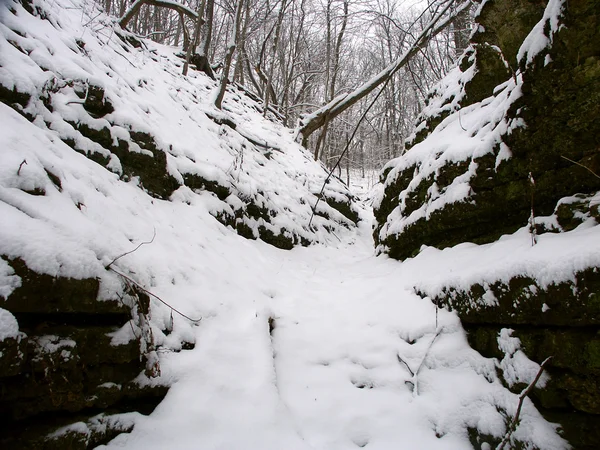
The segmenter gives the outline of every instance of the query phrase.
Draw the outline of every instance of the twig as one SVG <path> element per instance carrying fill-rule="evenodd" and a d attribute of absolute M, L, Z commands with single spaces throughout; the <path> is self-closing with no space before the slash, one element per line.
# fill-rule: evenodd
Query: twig
<path fill-rule="evenodd" d="M 131 278 L 124 274 L 111 267 L 109 267 L 106 269 L 111 270 L 125 279 L 134 284 L 140 289 L 149 295 L 153 297 L 162 303 L 181 316 L 189 320 L 194 323 L 199 323 L 202 319 L 202 317 L 198 319 L 194 319 L 186 315 L 175 308 L 155 294 L 149 291 L 142 286 L 137 282 Z"/>
<path fill-rule="evenodd" d="M 114 48 L 115 53 L 116 53 L 123 58 L 133 67 L 137 68 L 137 66 L 133 63 L 124 55 L 120 52 L 115 49 Z"/>
<path fill-rule="evenodd" d="M 401 357 L 398 353 L 397 356 L 398 361 L 404 364 L 409 372 L 413 378 L 415 375 L 415 374 L 407 362 L 403 359 Z"/>
<path fill-rule="evenodd" d="M 572 160 L 562 155 L 560 155 L 562 158 L 585 169 L 588 170 L 591 174 L 600 179 L 600 176 L 586 166 L 578 162 Z"/>
<path fill-rule="evenodd" d="M 106 269 L 110 269 L 111 265 L 113 264 L 119 259 L 138 250 L 141 246 L 152 243 L 154 241 L 156 234 L 156 230 L 154 227 L 153 232 L 153 236 L 151 240 L 149 241 L 142 242 L 138 245 L 132 250 L 124 253 L 118 256 L 109 263 L 105 268 Z"/>
<path fill-rule="evenodd" d="M 25 164 L 26 166 L 27 162 L 25 158 L 20 164 L 18 169 L 17 174 L 19 176 L 23 165 Z"/>
<path fill-rule="evenodd" d="M 531 201 L 530 224 L 530 232 L 532 240 L 532 247 L 537 244 L 537 233 L 535 221 L 534 204 L 535 185 L 535 181 L 531 172 L 529 172 L 529 178 L 531 190 Z"/>
<path fill-rule="evenodd" d="M 434 337 L 431 341 L 429 345 L 426 350 L 422 360 L 415 374 L 416 375 L 418 375 L 427 357 L 429 352 L 438 336 L 441 334 L 442 330 L 443 329 L 439 329 L 436 333 Z"/>
<path fill-rule="evenodd" d="M 517 410 L 515 415 L 509 426 L 508 430 L 504 438 L 500 444 L 496 448 L 496 450 L 502 450 L 506 445 L 509 441 L 518 424 L 519 418 L 524 400 L 531 391 L 535 386 L 542 374 L 545 366 L 554 356 L 550 356 L 543 361 L 537 374 L 533 381 L 523 390 L 519 397 L 519 401 Z"/>
<path fill-rule="evenodd" d="M 87 27 L 89 25 L 99 17 L 104 12 L 101 12 L 99 13 L 88 21 L 87 23 L 83 24 L 83 27 Z"/>
<path fill-rule="evenodd" d="M 438 336 L 442 333 L 442 329 L 439 329 L 429 344 L 417 369 L 414 371 L 404 359 L 397 353 L 397 357 L 398 361 L 404 364 L 408 370 L 412 377 L 412 381 L 411 382 L 413 386 L 413 395 L 418 395 L 418 376 L 422 368 L 427 357 L 429 352 Z"/>

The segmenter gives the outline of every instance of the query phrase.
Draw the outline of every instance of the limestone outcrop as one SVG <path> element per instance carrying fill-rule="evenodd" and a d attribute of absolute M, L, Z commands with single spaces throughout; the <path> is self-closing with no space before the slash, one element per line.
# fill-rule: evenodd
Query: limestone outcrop
<path fill-rule="evenodd" d="M 455 69 L 432 92 L 414 135 L 408 140 L 406 154 L 388 163 L 382 174 L 383 191 L 376 205 L 374 237 L 379 252 L 401 260 L 417 255 L 424 245 L 441 249 L 467 242 L 482 244 L 495 242 L 503 235 L 528 230 L 535 244 L 535 237 L 547 233 L 569 233 L 583 223 L 590 228 L 600 223 L 599 199 L 600 179 L 600 3 L 585 1 L 488 0 L 481 3 L 470 45 Z M 500 344 L 502 334 L 519 338 L 523 352 L 538 364 L 552 355 L 547 371 L 551 378 L 544 389 L 535 389 L 531 397 L 548 420 L 560 423 L 564 437 L 578 450 L 600 447 L 599 369 L 600 327 L 600 268 L 591 263 L 563 275 L 563 280 L 539 280 L 534 273 L 514 273 L 510 278 L 490 276 L 478 283 L 455 285 L 450 280 L 443 290 L 416 289 L 439 306 L 458 312 L 473 347 L 485 356 L 497 358 L 498 368 L 507 356 Z M 511 387 L 517 393 L 526 386 L 517 384 Z"/>
<path fill-rule="evenodd" d="M 462 242 L 487 243 L 526 225 L 533 211 L 535 216 L 549 216 L 561 198 L 578 194 L 589 194 L 600 190 L 600 157 L 600 41 L 597 36 L 600 7 L 597 2 L 538 2 L 514 0 L 484 2 L 476 19 L 477 25 L 469 47 L 459 64 L 433 92 L 422 115 L 416 132 L 408 142 L 406 154 L 388 164 L 382 173 L 383 193 L 375 206 L 376 225 L 374 235 L 379 251 L 401 260 L 417 254 L 422 244 L 444 249 Z"/>

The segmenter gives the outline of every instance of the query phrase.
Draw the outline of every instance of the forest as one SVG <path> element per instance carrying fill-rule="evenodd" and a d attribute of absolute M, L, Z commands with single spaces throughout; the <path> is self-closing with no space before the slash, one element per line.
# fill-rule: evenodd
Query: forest
<path fill-rule="evenodd" d="M 106 12 L 120 18 L 120 23 L 138 35 L 147 37 L 162 44 L 181 46 L 188 60 L 193 59 L 213 77 L 227 65 L 228 78 L 262 100 L 264 106 L 290 127 L 299 126 L 304 145 L 310 147 L 316 157 L 332 168 L 349 142 L 348 148 L 338 171 L 344 168 L 346 181 L 353 170 L 360 178 L 379 170 L 385 162 L 404 153 L 403 143 L 412 132 L 416 118 L 426 101 L 429 90 L 447 73 L 467 46 L 472 24 L 470 13 L 475 12 L 472 2 L 377 1 L 351 2 L 347 0 L 320 2 L 305 0 L 217 2 L 213 0 L 181 3 L 181 9 L 170 2 L 142 1 L 133 2 L 108 0 L 102 4 Z M 353 94 L 355 98 L 333 111 L 320 111 L 325 106 Z M 373 106 L 367 94 L 386 84 Z M 318 114 L 322 119 L 308 125 L 301 119 L 312 114 Z M 235 51 L 226 63 L 229 44 L 236 43 Z M 378 76 L 371 86 L 364 86 Z"/>

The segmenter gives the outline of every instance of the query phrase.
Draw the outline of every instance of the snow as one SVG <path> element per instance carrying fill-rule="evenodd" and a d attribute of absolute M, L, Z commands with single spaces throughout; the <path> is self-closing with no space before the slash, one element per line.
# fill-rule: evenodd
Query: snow
<path fill-rule="evenodd" d="M 35 117 L 38 127 L 61 139 L 74 141 L 76 148 L 87 154 L 96 153 L 111 158 L 107 168 L 120 175 L 124 172 L 118 157 L 81 134 L 74 128 L 84 126 L 92 130 L 108 129 L 113 145 L 118 145 L 118 139 L 129 142 L 129 151 L 152 155 L 130 139 L 133 131 L 153 134 L 159 150 L 167 153 L 167 172 L 181 183 L 186 174 L 198 175 L 228 189 L 246 203 L 253 201 L 276 213 L 271 222 L 242 218 L 246 225 L 255 230 L 262 225 L 276 234 L 285 233 L 312 241 L 329 239 L 326 228 L 336 230 L 341 226 L 353 226 L 351 222 L 326 204 L 321 205 L 332 220 L 320 219 L 313 221 L 317 231 L 308 228 L 311 211 L 326 175 L 322 167 L 313 161 L 309 153 L 293 142 L 292 132 L 277 123 L 263 120 L 255 111 L 261 106 L 244 96 L 233 86 L 228 87 L 222 111 L 215 109 L 208 94 L 217 90 L 217 83 L 200 73 L 193 71 L 186 78 L 181 73 L 182 60 L 176 56 L 178 49 L 162 46 L 146 40 L 140 50 L 123 43 L 116 24 L 101 14 L 95 2 L 78 0 L 61 0 L 55 4 L 39 2 L 48 11 L 62 7 L 61 13 L 48 14 L 50 20 L 41 20 L 28 14 L 20 4 L 8 2 L 0 10 L 0 83 L 6 88 L 30 94 L 32 98 L 24 112 Z M 100 87 L 115 111 L 100 118 L 95 118 L 85 112 L 82 104 L 91 87 Z M 25 159 L 19 154 L 5 156 L 16 160 L 2 169 L 14 188 L 30 190 L 46 179 L 42 170 L 26 179 L 14 176 L 14 165 Z M 348 201 L 348 190 L 334 178 L 326 187 L 324 195 Z M 215 215 L 224 211 L 235 213 L 226 203 L 215 201 L 211 210 Z M 210 117 L 235 123 L 236 129 L 215 123 Z M 244 136 L 255 137 L 268 148 L 253 145 Z M 287 210 L 281 206 L 280 192 L 285 193 Z M 4 142 L 21 138 L 13 134 L 2 138 Z M 60 17 L 61 27 L 54 26 L 52 17 Z M 8 124 L 2 124 L 2 130 L 11 133 Z M 80 14 L 64 13 L 67 8 Z M 303 184 L 297 184 L 297 178 L 303 178 Z M 49 169 L 42 163 L 39 169 Z M 9 4 L 15 13 L 8 11 Z"/>
<path fill-rule="evenodd" d="M 19 331 L 18 324 L 16 318 L 12 314 L 12 313 L 4 309 L 0 308 L 0 341 L 10 338 L 16 339 L 19 335 Z M 0 356 L 1 358 L 1 351 Z"/>
<path fill-rule="evenodd" d="M 573 270 L 600 264 L 600 239 L 591 219 L 572 232 L 542 236 L 533 248 L 525 229 L 486 246 L 463 244 L 445 251 L 427 248 L 418 256 L 402 263 L 373 253 L 369 211 L 365 207 L 358 227 L 351 226 L 329 207 L 326 211 L 339 222 L 316 216 L 317 232 L 307 230 L 310 208 L 327 173 L 293 142 L 293 132 L 258 115 L 255 104 L 233 89 L 226 94 L 223 112 L 214 110 L 209 101 L 217 85 L 202 75 L 181 76 L 173 49 L 145 42 L 145 48 L 124 50 L 106 17 L 100 16 L 92 26 L 81 25 L 97 14 L 92 3 L 80 0 L 33 1 L 50 14 L 50 21 L 32 17 L 17 3 L 7 2 L 17 15 L 0 5 L 0 82 L 33 95 L 25 112 L 37 117 L 32 123 L 5 104 L 0 105 L 0 295 L 6 299 L 22 282 L 9 266 L 12 259 L 21 258 L 31 270 L 56 276 L 100 279 L 99 300 L 115 298 L 122 288 L 118 275 L 105 269 L 110 264 L 187 316 L 198 320 L 192 322 L 152 297 L 149 324 L 156 341 L 162 375 L 158 380 L 138 379 L 142 383 L 160 383 L 172 385 L 166 397 L 149 417 L 134 413 L 111 419 L 99 416 L 57 431 L 56 436 L 76 430 L 88 435 L 113 421 L 124 429 L 134 425 L 133 433 L 120 435 L 102 448 L 151 449 L 356 449 L 470 449 L 469 427 L 500 438 L 506 431 L 506 416 L 515 414 L 519 397 L 504 387 L 495 371 L 500 364 L 516 380 L 528 380 L 534 364 L 526 362 L 509 335 L 503 339 L 515 348 L 503 362 L 483 357 L 470 348 L 457 316 L 414 294 L 416 286 L 432 297 L 445 286 L 470 284 L 526 273 L 546 284 L 572 276 Z M 96 127 L 110 127 L 111 138 L 129 139 L 131 130 L 153 132 L 173 175 L 193 173 L 234 188 L 225 202 L 208 192 L 179 187 L 167 201 L 153 198 L 134 181 L 121 181 L 118 160 L 107 170 L 63 143 L 61 139 L 78 137 L 82 150 L 102 152 L 98 145 L 80 137 L 64 117 Z M 272 224 L 320 243 L 284 252 L 261 241 L 246 240 L 215 220 L 214 213 L 242 208 L 245 195 L 277 212 Z M 451 114 L 442 126 L 459 134 L 441 158 L 461 160 L 465 143 L 473 150 L 476 141 L 459 132 L 459 119 L 467 130 L 514 126 L 499 119 L 510 98 L 520 94 L 511 80 L 494 100 L 473 107 L 461 118 Z M 515 437 L 547 450 L 569 448 L 529 401 L 525 403 Z M 116 111 L 99 120 L 87 115 L 75 100 L 91 84 L 102 86 Z M 38 344 L 68 360 L 74 342 L 49 335 L 38 339 Z M 429 194 L 462 199 L 465 186 L 461 179 L 451 187 L 434 189 Z M 52 57 L 35 59 L 51 68 L 46 72 L 7 41 Z M 16 321 L 0 309 L 0 334 L 14 336 Z M 110 336 L 117 345 L 132 339 L 132 326 L 127 324 Z M 335 180 L 328 185 L 328 195 L 344 200 L 350 194 Z M 236 130 L 218 125 L 207 117 L 223 114 L 237 123 Z M 44 107 L 39 94 L 53 84 L 52 111 Z M 243 136 L 259 139 L 273 149 L 269 158 L 264 148 L 253 148 Z M 418 176 L 435 171 L 440 161 L 424 168 Z M 75 37 L 85 40 L 85 51 L 76 49 Z M 195 343 L 195 349 L 181 352 L 182 342 Z M 52 183 L 47 171 L 60 179 L 60 187 Z M 52 21 L 59 17 L 63 27 L 57 30 Z"/>
<path fill-rule="evenodd" d="M 552 44 L 553 36 L 560 28 L 562 13 L 565 7 L 566 0 L 550 0 L 547 5 L 544 12 L 543 18 L 535 25 L 533 29 L 524 41 L 517 55 L 517 61 L 525 60 L 526 65 L 531 64 L 536 56 Z M 543 65 L 547 65 L 551 60 L 546 57 Z"/>
<path fill-rule="evenodd" d="M 512 335 L 514 330 L 505 328 L 500 331 L 497 341 L 500 350 L 505 353 L 505 357 L 500 361 L 500 367 L 503 372 L 503 376 L 508 385 L 512 386 L 518 383 L 524 383 L 528 385 L 534 381 L 537 374 L 540 369 L 539 365 L 532 361 L 520 350 L 521 344 L 520 340 Z M 544 372 L 535 386 L 544 387 L 549 378 Z"/>
<path fill-rule="evenodd" d="M 368 226 L 362 226 L 357 238 L 348 233 L 344 245 L 300 248 L 285 252 L 246 240 L 247 248 L 221 247 L 219 251 L 234 255 L 232 273 L 223 286 L 217 280 L 204 284 L 214 290 L 216 295 L 202 298 L 204 320 L 194 330 L 196 346 L 192 351 L 166 354 L 161 361 L 162 374 L 174 383 L 166 398 L 149 417 L 140 417 L 132 434 L 117 437 L 106 448 L 164 448 L 175 443 L 177 448 L 350 449 L 362 445 L 384 449 L 405 446 L 416 449 L 471 449 L 465 427 L 472 426 L 499 437 L 506 431 L 503 417 L 496 408 L 515 411 L 518 398 L 502 387 L 495 373 L 495 361 L 481 357 L 467 346 L 465 334 L 454 314 L 440 310 L 438 330 L 442 333 L 427 352 L 436 331 L 434 305 L 416 296 L 404 274 L 404 264 L 383 257 L 373 258 Z M 549 424 L 543 422 L 531 404 L 525 405 L 524 424 L 539 434 L 536 444 L 542 448 L 566 448 Z M 406 382 L 413 378 L 397 357 L 399 354 L 414 370 L 423 360 L 417 396 Z M 269 318 L 274 318 L 274 331 L 269 335 Z M 182 325 L 175 316 L 175 328 Z"/>
<path fill-rule="evenodd" d="M 21 286 L 21 279 L 14 272 L 12 268 L 5 260 L 0 258 L 0 297 L 5 299 L 17 288 Z"/>

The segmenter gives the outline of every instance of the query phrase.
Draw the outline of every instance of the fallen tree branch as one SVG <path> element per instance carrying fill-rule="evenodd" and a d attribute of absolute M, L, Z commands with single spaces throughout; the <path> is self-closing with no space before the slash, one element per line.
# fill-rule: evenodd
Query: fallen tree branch
<path fill-rule="evenodd" d="M 126 280 L 132 283 L 145 293 L 153 297 L 165 305 L 173 311 L 183 317 L 189 320 L 194 323 L 199 323 L 202 319 L 202 317 L 198 319 L 194 319 L 188 316 L 175 308 L 158 296 L 150 291 L 146 289 L 140 284 L 136 281 L 124 274 L 111 267 L 107 270 L 111 270 Z"/>
<path fill-rule="evenodd" d="M 209 113 L 210 112 L 205 112 L 208 118 L 214 122 L 219 125 L 226 125 L 252 144 L 256 146 L 264 148 L 268 150 L 272 150 L 276 151 L 280 153 L 284 153 L 283 150 L 268 143 L 259 141 L 258 138 L 250 136 L 247 134 L 240 131 L 236 122 L 234 122 L 231 118 L 227 117 L 218 117 Z"/>
<path fill-rule="evenodd" d="M 562 155 L 560 155 L 562 158 L 585 169 L 591 173 L 591 174 L 600 179 L 600 176 L 586 166 L 580 163 L 570 159 Z"/>
<path fill-rule="evenodd" d="M 517 410 L 515 415 L 508 428 L 508 430 L 504 438 L 501 442 L 496 448 L 496 450 L 502 450 L 508 443 L 513 433 L 516 429 L 519 421 L 519 418 L 524 400 L 527 396 L 533 389 L 540 378 L 543 372 L 545 365 L 554 357 L 549 355 L 542 363 L 536 376 L 532 382 L 522 391 L 519 397 L 519 401 Z"/>

